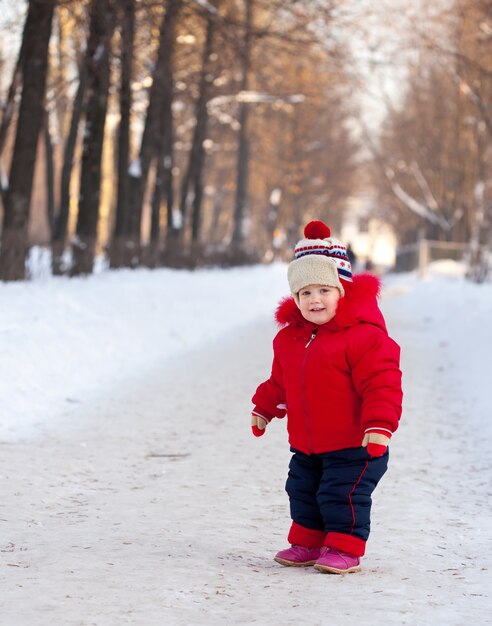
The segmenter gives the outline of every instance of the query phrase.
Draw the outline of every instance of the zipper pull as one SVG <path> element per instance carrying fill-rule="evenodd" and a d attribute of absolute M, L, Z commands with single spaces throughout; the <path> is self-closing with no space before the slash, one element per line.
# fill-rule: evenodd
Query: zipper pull
<path fill-rule="evenodd" d="M 309 340 L 305 346 L 305 348 L 308 348 L 311 343 L 315 338 L 317 334 L 318 330 L 318 328 L 315 328 L 313 331 L 311 336 Z"/>

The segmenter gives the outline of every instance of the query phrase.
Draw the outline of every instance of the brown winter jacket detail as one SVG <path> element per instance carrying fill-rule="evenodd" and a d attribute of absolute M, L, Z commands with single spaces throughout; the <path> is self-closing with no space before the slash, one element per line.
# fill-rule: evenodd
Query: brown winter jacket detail
<path fill-rule="evenodd" d="M 360 447 L 366 430 L 380 428 L 393 432 L 397 429 L 401 412 L 402 394 L 399 364 L 400 348 L 388 335 L 382 314 L 377 304 L 380 282 L 377 277 L 370 275 L 354 276 L 354 283 L 347 283 L 345 298 L 340 299 L 335 317 L 325 324 L 318 326 L 304 319 L 292 298 L 283 299 L 276 313 L 277 322 L 284 326 L 273 339 L 274 359 L 270 378 L 259 386 L 253 397 L 254 411 L 268 420 L 288 414 L 289 443 L 294 448 L 307 454 L 328 452 L 346 448 Z"/>

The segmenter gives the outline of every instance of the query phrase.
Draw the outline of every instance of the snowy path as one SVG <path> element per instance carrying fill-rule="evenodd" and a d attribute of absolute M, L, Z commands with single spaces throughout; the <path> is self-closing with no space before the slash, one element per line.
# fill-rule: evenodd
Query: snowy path
<path fill-rule="evenodd" d="M 391 468 L 375 494 L 373 531 L 361 574 L 341 577 L 323 575 L 314 571 L 283 568 L 272 561 L 273 553 L 284 546 L 289 523 L 287 499 L 283 490 L 289 454 L 282 421 L 271 425 L 265 437 L 256 441 L 249 433 L 249 398 L 257 382 L 268 373 L 273 326 L 264 320 L 179 358 L 146 381 L 136 378 L 124 389 L 106 390 L 97 402 L 76 407 L 72 422 L 34 439 L 0 444 L 0 473 L 3 485 L 0 503 L 0 623 L 4 626 L 74 626 L 258 624 L 364 625 L 455 625 L 491 623 L 492 606 L 486 592 L 492 587 L 488 558 L 490 539 L 482 520 L 490 514 L 490 453 L 477 432 L 462 429 L 468 406 L 443 358 L 443 345 L 429 345 L 429 334 L 420 332 L 421 320 L 399 316 L 398 294 L 391 294 L 386 306 L 392 334 L 403 344 L 406 400 L 404 420 L 392 447 Z"/>

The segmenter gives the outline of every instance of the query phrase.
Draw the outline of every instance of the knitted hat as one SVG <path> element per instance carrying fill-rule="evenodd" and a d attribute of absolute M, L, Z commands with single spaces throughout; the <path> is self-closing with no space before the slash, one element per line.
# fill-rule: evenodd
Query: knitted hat
<path fill-rule="evenodd" d="M 291 291 L 297 304 L 299 305 L 298 293 L 303 287 L 313 284 L 327 285 L 337 287 L 343 297 L 345 293 L 342 281 L 352 282 L 352 268 L 345 247 L 339 240 L 332 238 L 330 228 L 321 221 L 313 221 L 304 226 L 304 238 L 297 243 L 294 250 L 294 260 L 288 265 L 288 279 Z"/>

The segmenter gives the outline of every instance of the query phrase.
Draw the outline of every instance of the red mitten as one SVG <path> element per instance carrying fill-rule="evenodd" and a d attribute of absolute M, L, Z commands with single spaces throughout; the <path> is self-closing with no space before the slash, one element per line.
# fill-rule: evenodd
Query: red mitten
<path fill-rule="evenodd" d="M 369 443 L 367 446 L 367 450 L 368 454 L 372 457 L 379 457 L 383 455 L 386 451 L 388 445 L 384 445 L 375 443 Z"/>
<path fill-rule="evenodd" d="M 260 437 L 260 436 L 264 435 L 264 434 L 266 430 L 264 427 L 264 429 L 260 429 L 258 426 L 254 425 L 250 428 L 252 428 L 253 435 L 256 437 Z"/>
<path fill-rule="evenodd" d="M 363 448 L 367 446 L 367 450 L 368 454 L 372 457 L 378 457 L 382 456 L 386 452 L 388 444 L 390 440 L 390 434 L 383 434 L 383 432 L 375 430 L 376 431 L 370 431 L 365 434 L 362 444 Z"/>
<path fill-rule="evenodd" d="M 251 416 L 251 425 L 253 434 L 256 438 L 262 436 L 265 432 L 267 424 L 267 420 L 261 416 L 257 415 L 253 413 Z"/>

